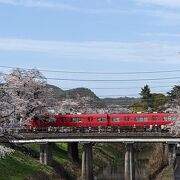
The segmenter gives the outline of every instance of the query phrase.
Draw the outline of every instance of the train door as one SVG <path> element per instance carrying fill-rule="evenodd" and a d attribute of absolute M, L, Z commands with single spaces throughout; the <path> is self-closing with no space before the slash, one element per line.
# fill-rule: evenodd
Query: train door
<path fill-rule="evenodd" d="M 92 121 L 94 121 L 94 117 L 92 116 L 88 116 L 87 119 L 88 123 L 86 124 L 90 127 L 92 127 L 94 122 Z"/>
<path fill-rule="evenodd" d="M 129 127 L 131 125 L 130 122 L 131 124 L 130 120 L 130 116 L 128 115 L 124 115 L 126 116 L 123 116 L 124 125 L 125 127 Z"/>

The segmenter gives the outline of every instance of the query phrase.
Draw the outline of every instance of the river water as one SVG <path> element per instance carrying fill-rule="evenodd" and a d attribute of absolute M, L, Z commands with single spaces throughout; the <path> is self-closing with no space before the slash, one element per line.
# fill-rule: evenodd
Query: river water
<path fill-rule="evenodd" d="M 121 167 L 117 165 L 118 166 L 114 165 L 112 165 L 107 167 L 94 179 L 101 180 L 117 180 L 115 179 L 120 180 L 124 180 L 124 169 Z"/>
<path fill-rule="evenodd" d="M 112 164 L 114 165 L 111 165 L 103 169 L 103 171 L 94 178 L 97 180 L 124 180 L 124 166 L 116 164 Z M 135 162 L 135 180 L 148 180 L 148 179 L 146 171 L 147 167 L 146 169 L 147 161 L 145 160 L 139 160 Z"/>
<path fill-rule="evenodd" d="M 180 156 L 177 156 L 176 160 L 177 166 L 175 172 L 175 180 L 180 180 Z"/>

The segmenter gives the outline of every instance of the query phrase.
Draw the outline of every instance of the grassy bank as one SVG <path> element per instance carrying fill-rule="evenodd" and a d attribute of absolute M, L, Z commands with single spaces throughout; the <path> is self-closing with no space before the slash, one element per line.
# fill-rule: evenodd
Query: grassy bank
<path fill-rule="evenodd" d="M 53 145 L 53 160 L 52 167 L 40 164 L 39 159 L 39 145 L 33 144 L 26 145 L 33 155 L 25 155 L 21 152 L 16 150 L 15 153 L 9 156 L 4 159 L 0 159 L 0 167 L 1 171 L 0 176 L 0 180 L 19 180 L 23 179 L 30 180 L 43 180 L 41 179 L 52 180 L 60 179 L 71 180 L 76 179 L 80 177 L 81 173 L 80 163 L 75 163 L 69 160 L 67 152 L 67 143 L 57 143 Z M 106 167 L 114 164 L 118 164 L 118 168 L 124 168 L 124 157 L 125 149 L 123 144 L 119 143 L 98 143 L 93 146 L 93 152 L 94 170 L 95 176 L 100 173 Z M 157 174 L 158 169 L 162 167 L 164 162 L 162 154 L 163 154 L 163 148 L 162 144 L 154 146 L 154 144 L 147 144 L 145 145 L 141 144 L 139 145 L 135 145 L 136 161 L 140 161 L 139 168 L 139 173 L 141 174 L 143 173 L 151 177 Z M 167 168 L 162 172 L 160 177 L 168 177 L 165 179 L 169 180 L 168 178 L 171 173 L 171 169 Z M 79 156 L 81 160 L 82 148 L 82 144 L 79 144 Z M 143 171 L 141 167 L 143 163 L 145 166 L 145 171 Z"/>
<path fill-rule="evenodd" d="M 22 180 L 31 176 L 35 176 L 40 173 L 41 174 L 45 174 L 48 176 L 52 176 L 54 172 L 53 168 L 40 164 L 37 160 L 35 160 L 32 158 L 27 156 L 20 152 L 16 151 L 15 152 L 15 153 L 9 156 L 4 159 L 0 159 L 0 179 L 3 180 Z"/>
<path fill-rule="evenodd" d="M 53 145 L 53 160 L 52 167 L 40 164 L 39 159 L 39 145 L 35 144 L 30 144 L 25 146 L 31 151 L 31 155 L 26 155 L 20 151 L 16 150 L 14 154 L 8 156 L 4 159 L 0 159 L 0 167 L 1 171 L 0 176 L 0 180 L 24 180 L 22 179 L 31 180 L 37 180 L 44 179 L 48 180 L 55 179 L 77 179 L 80 175 L 81 171 L 80 170 L 80 163 L 74 163 L 68 159 L 67 150 L 67 143 L 57 143 Z M 103 168 L 117 160 L 120 162 L 122 162 L 121 158 L 123 158 L 123 145 L 114 143 L 115 144 L 98 144 L 93 146 L 93 150 L 94 168 L 95 174 L 98 174 Z M 81 159 L 82 148 L 82 144 L 79 144 L 79 156 Z M 33 158 L 32 156 L 33 153 Z"/>
<path fill-rule="evenodd" d="M 161 173 L 157 176 L 155 180 L 172 180 L 173 178 L 172 179 L 173 175 L 173 172 L 174 174 L 172 166 L 168 166 L 164 168 Z"/>

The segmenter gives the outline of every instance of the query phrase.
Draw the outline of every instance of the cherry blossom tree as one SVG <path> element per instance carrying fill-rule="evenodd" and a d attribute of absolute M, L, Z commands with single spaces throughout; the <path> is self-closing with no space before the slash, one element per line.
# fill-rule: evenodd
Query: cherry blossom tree
<path fill-rule="evenodd" d="M 10 155 L 15 152 L 15 150 L 11 148 L 3 146 L 4 145 L 0 145 L 0 158 L 5 159 L 5 157 Z"/>
<path fill-rule="evenodd" d="M 11 115 L 13 109 L 13 105 L 12 107 L 11 104 L 10 98 L 6 92 L 5 93 L 3 78 L 3 73 L 0 72 L 0 119 L 2 122 L 3 118 L 10 116 L 8 115 Z"/>
<path fill-rule="evenodd" d="M 23 117 L 27 120 L 22 122 L 28 122 L 33 116 L 47 113 L 50 108 L 52 109 L 56 104 L 57 103 L 53 95 L 52 89 L 48 88 L 46 79 L 41 72 L 36 69 L 31 69 L 27 70 L 21 69 L 14 69 L 11 73 L 4 76 L 4 83 L 2 88 L 3 90 L 3 95 L 1 99 L 1 104 L 2 106 L 0 110 L 1 118 L 6 118 L 10 119 L 14 126 L 15 120 L 19 118 L 20 119 Z"/>
<path fill-rule="evenodd" d="M 180 86 L 177 85 L 173 87 L 171 91 L 167 93 L 169 96 L 170 101 L 169 106 L 170 107 L 166 110 L 168 111 L 174 115 L 175 117 L 173 121 L 173 124 L 169 126 L 170 130 L 170 132 L 176 135 L 180 135 Z"/>
<path fill-rule="evenodd" d="M 180 135 L 180 105 L 171 104 L 169 108 L 166 110 L 171 113 L 172 113 L 173 119 L 173 124 L 169 125 L 168 128 L 169 130 L 170 128 L 170 133 L 174 134 L 175 135 Z"/>
<path fill-rule="evenodd" d="M 2 78 L 3 80 L 2 76 L 3 78 L 3 73 L 0 72 L 0 119 L 1 121 L 3 117 L 10 116 L 8 115 L 12 113 L 6 110 L 9 109 L 10 105 L 9 103 L 9 99 L 3 88 L 3 83 L 1 82 L 3 82 Z M 12 152 L 13 154 L 15 150 L 8 147 L 6 147 L 2 145 L 0 145 L 0 158 L 4 158 L 3 159 L 12 154 Z"/>

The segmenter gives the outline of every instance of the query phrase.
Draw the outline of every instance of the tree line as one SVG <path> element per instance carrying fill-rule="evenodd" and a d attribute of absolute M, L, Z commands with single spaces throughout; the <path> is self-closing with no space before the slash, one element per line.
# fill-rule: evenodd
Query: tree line
<path fill-rule="evenodd" d="M 151 93 L 151 89 L 150 89 L 149 85 L 145 85 L 141 90 L 139 94 L 140 94 L 141 97 L 139 101 L 130 106 L 130 109 L 135 112 L 142 111 L 147 112 L 151 112 L 156 111 L 161 112 L 166 110 L 170 108 L 171 107 L 179 105 L 180 99 L 180 85 L 175 85 L 168 93 L 167 91 L 167 95 L 165 95 L 161 93 Z"/>

